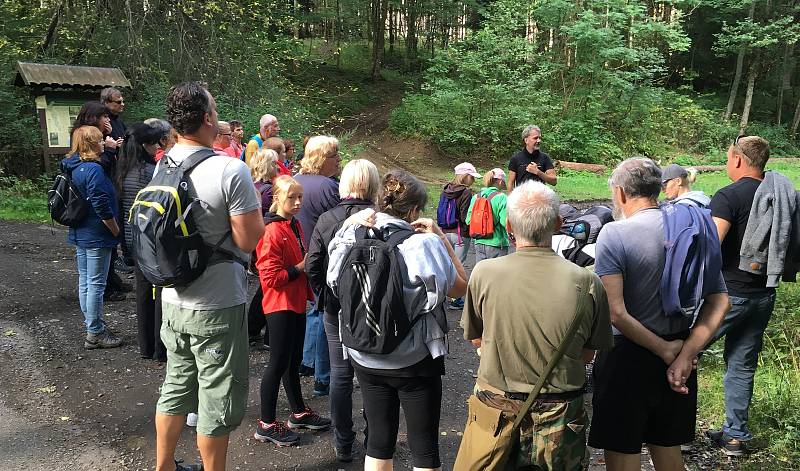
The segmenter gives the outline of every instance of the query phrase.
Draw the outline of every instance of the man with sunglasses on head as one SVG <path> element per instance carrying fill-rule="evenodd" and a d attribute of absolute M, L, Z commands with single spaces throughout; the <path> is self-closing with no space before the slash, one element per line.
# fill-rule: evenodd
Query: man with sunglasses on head
<path fill-rule="evenodd" d="M 765 172 L 770 150 L 768 141 L 758 136 L 739 136 L 728 149 L 726 171 L 733 183 L 719 190 L 713 197 L 709 205 L 721 244 L 723 263 L 723 275 L 729 292 L 731 308 L 711 343 L 724 336 L 724 357 L 727 367 L 724 379 L 726 418 L 721 430 L 706 433 L 729 456 L 743 455 L 743 445 L 753 437 L 747 426 L 758 356 L 763 344 L 763 335 L 773 311 L 775 300 L 775 291 L 785 267 L 789 269 L 798 252 L 791 253 L 792 247 L 797 250 L 800 233 L 800 200 L 793 184 L 784 176 L 773 171 Z M 794 281 L 794 277 L 790 272 L 784 279 Z"/>

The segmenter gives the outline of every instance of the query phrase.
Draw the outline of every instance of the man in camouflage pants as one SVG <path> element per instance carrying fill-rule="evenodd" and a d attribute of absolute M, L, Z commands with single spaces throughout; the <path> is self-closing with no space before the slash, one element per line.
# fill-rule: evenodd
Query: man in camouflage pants
<path fill-rule="evenodd" d="M 587 418 L 583 403 L 585 363 L 593 358 L 595 350 L 612 346 L 612 337 L 607 300 L 602 284 L 596 275 L 561 258 L 551 250 L 551 235 L 560 227 L 559 200 L 555 192 L 539 182 L 527 182 L 515 188 L 509 197 L 507 227 L 515 235 L 517 251 L 501 259 L 486 260 L 476 265 L 470 278 L 461 322 L 466 338 L 482 349 L 475 396 L 471 398 L 467 426 L 454 470 L 520 469 L 575 470 L 587 467 L 586 436 Z M 500 443 L 521 407 L 561 343 L 573 319 L 578 319 L 578 329 L 567 343 L 567 347 L 521 424 L 518 435 L 520 443 Z M 496 461 L 494 448 L 512 449 L 508 459 Z"/>

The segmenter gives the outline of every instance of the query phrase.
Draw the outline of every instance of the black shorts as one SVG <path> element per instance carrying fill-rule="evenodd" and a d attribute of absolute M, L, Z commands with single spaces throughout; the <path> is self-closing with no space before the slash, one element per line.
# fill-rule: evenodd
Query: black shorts
<path fill-rule="evenodd" d="M 603 351 L 598 354 L 594 368 L 593 413 L 588 444 L 595 448 L 628 454 L 639 454 L 643 443 L 666 447 L 681 445 L 694 440 L 696 420 L 697 390 L 696 370 L 692 372 L 686 383 L 690 394 L 685 395 L 674 392 L 668 385 L 666 374 L 668 366 L 657 355 L 627 339 L 617 335 L 614 347 L 609 351 Z M 689 332 L 665 337 L 666 340 L 685 339 Z"/>

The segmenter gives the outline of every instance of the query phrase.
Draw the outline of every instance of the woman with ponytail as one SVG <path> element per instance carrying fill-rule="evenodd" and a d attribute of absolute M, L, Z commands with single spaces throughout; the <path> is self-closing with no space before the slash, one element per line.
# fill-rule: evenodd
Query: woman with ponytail
<path fill-rule="evenodd" d="M 399 412 L 401 405 L 406 419 L 408 440 L 414 469 L 441 469 L 438 442 L 444 368 L 444 358 L 447 353 L 447 327 L 444 304 L 448 297 L 459 298 L 466 292 L 467 278 L 463 267 L 452 246 L 434 220 L 420 217 L 424 210 L 427 198 L 427 187 L 409 172 L 395 170 L 387 173 L 383 179 L 378 213 L 367 209 L 353 215 L 344 224 L 329 245 L 328 283 L 334 293 L 348 251 L 355 241 L 357 224 L 368 222 L 387 239 L 398 231 L 416 231 L 396 247 L 404 263 L 403 300 L 409 319 L 416 319 L 409 332 L 394 350 L 386 354 L 368 353 L 345 347 L 345 353 L 350 359 L 361 387 L 366 420 L 369 426 L 364 470 L 391 470 L 399 424 Z M 350 313 L 341 312 L 340 316 L 350 319 Z"/>

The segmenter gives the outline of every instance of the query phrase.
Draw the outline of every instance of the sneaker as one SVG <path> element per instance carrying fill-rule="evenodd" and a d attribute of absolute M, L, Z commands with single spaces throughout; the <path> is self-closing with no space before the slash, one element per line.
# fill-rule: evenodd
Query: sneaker
<path fill-rule="evenodd" d="M 309 408 L 307 406 L 304 412 L 297 414 L 291 414 L 287 422 L 287 426 L 292 429 L 306 428 L 312 430 L 324 430 L 329 428 L 331 423 L 330 419 L 324 418 Z"/>
<path fill-rule="evenodd" d="M 186 423 L 187 426 L 192 427 L 196 427 L 198 422 L 198 414 L 194 412 L 192 412 L 187 414 Z"/>
<path fill-rule="evenodd" d="M 123 343 L 122 339 L 116 336 L 107 329 L 100 333 L 87 333 L 84 345 L 85 349 L 112 348 L 120 347 Z"/>
<path fill-rule="evenodd" d="M 736 439 L 725 436 L 721 430 L 716 431 L 708 430 L 705 435 L 718 447 L 721 448 L 726 455 L 736 457 L 744 455 L 744 442 Z"/>
<path fill-rule="evenodd" d="M 335 447 L 335 453 L 337 461 L 344 463 L 349 463 L 353 461 L 355 456 L 354 450 L 352 445 L 345 447 Z"/>
<path fill-rule="evenodd" d="M 112 291 L 106 292 L 103 296 L 103 300 L 106 302 L 117 302 L 125 300 L 126 296 L 124 292 L 120 291 Z"/>
<path fill-rule="evenodd" d="M 203 466 L 202 464 L 198 465 L 185 465 L 183 464 L 184 460 L 175 460 L 176 467 L 176 471 L 203 471 Z"/>
<path fill-rule="evenodd" d="M 117 258 L 114 263 L 114 268 L 116 272 L 128 274 L 133 273 L 134 267 L 126 264 L 121 258 Z"/>
<path fill-rule="evenodd" d="M 463 309 L 464 305 L 464 299 L 462 298 L 455 298 L 457 299 L 453 299 L 449 304 L 449 307 L 453 309 Z"/>
<path fill-rule="evenodd" d="M 279 446 L 290 446 L 296 443 L 299 439 L 299 435 L 296 433 L 288 429 L 280 422 L 276 421 L 268 424 L 260 420 L 259 419 L 257 428 L 254 434 L 254 439 L 263 443 L 271 442 Z"/>
<path fill-rule="evenodd" d="M 317 397 L 320 397 L 329 395 L 329 384 L 323 383 L 315 380 L 314 384 L 313 395 Z"/>
<path fill-rule="evenodd" d="M 314 368 L 301 364 L 299 368 L 299 375 L 302 377 L 310 377 L 314 375 Z"/>

